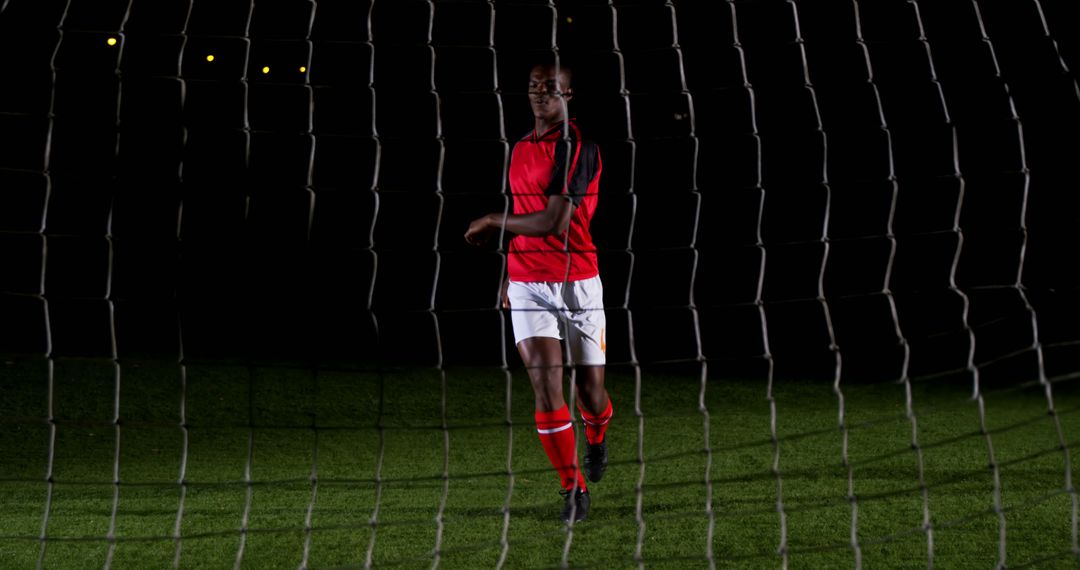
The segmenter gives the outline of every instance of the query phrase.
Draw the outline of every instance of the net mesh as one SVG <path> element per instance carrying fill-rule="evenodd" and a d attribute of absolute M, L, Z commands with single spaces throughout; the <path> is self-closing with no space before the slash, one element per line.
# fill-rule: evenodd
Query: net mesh
<path fill-rule="evenodd" d="M 1078 503 L 1072 477 L 1067 397 L 1077 374 L 1076 271 L 1069 257 L 1076 217 L 1066 194 L 1080 103 L 1071 7 L 1065 2 L 984 3 L 750 1 L 696 2 L 256 2 L 4 1 L 0 10 L 5 65 L 19 80 L 0 97 L 2 251 L 0 351 L 9 356 L 5 389 L 45 385 L 3 407 L 4 452 L 23 458 L 22 430 L 43 429 L 44 466 L 11 464 L 0 477 L 11 498 L 25 485 L 43 487 L 33 528 L 6 526 L 0 540 L 12 553 L 32 544 L 37 567 L 52 566 L 54 551 L 89 553 L 111 568 L 128 544 L 169 544 L 171 565 L 199 564 L 201 545 L 225 537 L 235 567 L 261 563 L 251 549 L 295 554 L 300 568 L 319 566 L 320 536 L 347 536 L 356 541 L 338 564 L 440 566 L 470 552 L 492 550 L 484 565 L 512 566 L 538 537 L 513 534 L 533 482 L 551 474 L 526 454 L 528 400 L 498 295 L 507 253 L 464 249 L 459 228 L 481 211 L 512 211 L 507 177 L 513 140 L 530 126 L 523 109 L 523 69 L 543 55 L 577 54 L 575 109 L 604 152 L 603 194 L 595 228 L 608 296 L 610 370 L 632 382 L 621 423 L 625 468 L 637 466 L 621 491 L 634 526 L 612 556 L 639 565 L 665 561 L 790 563 L 839 552 L 857 568 L 887 545 L 917 537 L 928 566 L 950 563 L 940 537 L 961 528 L 990 528 L 998 568 L 1078 556 Z M 742 441 L 727 432 L 733 378 L 761 380 L 765 439 Z M 476 480 L 505 487 L 496 522 L 474 543 L 453 537 L 468 510 L 456 502 Z M 884 384 L 898 389 L 904 444 L 868 451 L 862 436 L 895 418 L 861 413 L 867 387 Z M 1016 561 L 1015 520 L 1049 504 L 1070 523 L 1058 540 Z M 455 390 L 465 365 L 496 371 L 502 415 L 474 408 L 463 422 Z M 125 525 L 124 507 L 143 488 L 177 490 L 168 528 Z M 926 396 L 928 385 L 969 385 L 974 432 L 941 433 L 941 403 Z M 648 413 L 668 375 L 693 378 L 693 417 Z M 1009 500 L 1012 472 L 1052 456 L 1061 472 L 1054 487 Z M 506 438 L 498 467 L 463 472 L 454 466 L 478 447 L 472 429 Z M 148 470 L 144 433 L 175 432 L 175 475 Z M 830 385 L 836 422 L 827 428 L 799 425 L 810 413 L 798 394 Z M 974 439 L 983 444 L 981 466 L 945 472 L 937 465 L 952 443 Z M 917 496 L 917 526 L 884 527 L 870 518 L 911 493 Z M 590 526 L 555 534 L 564 568 L 588 554 Z M 1034 389 L 1043 400 L 1043 415 L 998 421 L 992 412 Z M 980 510 L 949 510 L 950 488 L 969 479 L 985 483 Z M 845 535 L 808 539 L 803 524 L 842 508 Z M 874 469 L 903 455 L 913 476 L 899 489 L 878 485 Z M 277 518 L 259 509 L 277 493 L 296 493 L 300 509 Z M 219 488 L 242 488 L 240 499 L 212 516 L 204 494 Z M 341 441 L 372 463 L 369 477 L 341 468 Z M 746 448 L 769 457 L 759 470 L 734 470 L 728 459 Z M 1017 450 L 1011 441 L 1035 426 L 1046 427 L 1050 444 Z M 239 476 L 210 474 L 205 457 L 240 457 Z M 104 512 L 78 513 L 71 489 L 98 493 Z M 690 488 L 694 508 L 665 513 L 668 490 Z M 652 545 L 692 535 L 703 547 L 680 555 Z M 742 504 L 729 498 L 733 483 L 772 487 Z M 806 489 L 815 472 L 841 482 L 824 498 Z M 91 447 L 100 466 L 71 463 L 72 441 Z M 839 474 L 805 456 L 818 436 Z M 750 537 L 728 539 L 740 519 L 765 518 Z M 364 510 L 363 519 L 326 516 L 354 490 L 348 510 Z M 139 359 L 173 358 L 147 383 Z M 431 508 L 427 517 L 402 506 L 411 492 Z M 693 439 L 692 450 L 649 436 L 655 432 Z M 300 411 L 265 407 L 275 389 Z M 87 430 L 108 431 L 106 444 L 71 438 Z M 415 409 L 401 408 L 402 390 L 425 394 Z M 674 460 L 694 465 L 692 476 L 660 470 Z M 259 471 L 262 455 L 297 467 Z M 332 402 L 344 395 L 362 412 L 341 413 Z M 242 440 L 212 439 L 224 427 L 244 433 Z M 686 536 L 671 533 L 685 521 L 703 521 Z M 621 521 L 590 520 L 599 533 Z M 232 366 L 219 378 L 205 362 Z M 435 376 L 409 377 L 418 364 Z"/>

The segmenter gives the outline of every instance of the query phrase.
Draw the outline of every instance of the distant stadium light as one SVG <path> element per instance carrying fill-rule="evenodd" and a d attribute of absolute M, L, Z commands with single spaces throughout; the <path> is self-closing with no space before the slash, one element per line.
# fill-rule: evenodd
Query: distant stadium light
<path fill-rule="evenodd" d="M 216 57 L 212 54 L 210 54 L 206 56 L 206 61 L 209 62 L 213 62 L 215 58 Z"/>
<path fill-rule="evenodd" d="M 110 46 L 115 46 L 117 43 L 117 39 L 114 37 L 109 37 L 106 41 L 106 43 Z"/>
<path fill-rule="evenodd" d="M 302 73 L 306 73 L 307 69 L 306 66 L 301 66 L 299 69 L 300 72 Z"/>
<path fill-rule="evenodd" d="M 264 66 L 262 69 L 262 73 L 264 74 L 268 74 L 270 70 L 270 67 L 268 66 Z"/>

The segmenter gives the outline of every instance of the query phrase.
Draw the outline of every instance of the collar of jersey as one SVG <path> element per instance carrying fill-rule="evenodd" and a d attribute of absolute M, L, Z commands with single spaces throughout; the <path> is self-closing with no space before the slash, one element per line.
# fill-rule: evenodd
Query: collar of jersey
<path fill-rule="evenodd" d="M 535 142 L 548 138 L 551 133 L 557 130 L 561 130 L 565 121 L 560 121 L 552 126 L 541 135 L 536 135 L 535 127 L 526 137 Z M 568 122 L 572 123 L 575 121 L 575 118 L 571 117 Z"/>

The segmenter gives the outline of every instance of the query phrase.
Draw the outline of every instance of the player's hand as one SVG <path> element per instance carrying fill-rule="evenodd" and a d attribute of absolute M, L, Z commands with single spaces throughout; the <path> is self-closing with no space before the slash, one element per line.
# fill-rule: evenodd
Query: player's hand
<path fill-rule="evenodd" d="M 509 281 L 508 276 L 503 282 L 501 287 L 501 291 L 500 295 L 502 307 L 505 309 L 511 309 L 510 301 L 508 295 L 508 289 Z"/>
<path fill-rule="evenodd" d="M 494 226 L 491 224 L 489 216 L 484 216 L 471 222 L 469 227 L 464 235 L 465 241 L 471 245 L 478 246 L 482 245 L 490 239 Z"/>

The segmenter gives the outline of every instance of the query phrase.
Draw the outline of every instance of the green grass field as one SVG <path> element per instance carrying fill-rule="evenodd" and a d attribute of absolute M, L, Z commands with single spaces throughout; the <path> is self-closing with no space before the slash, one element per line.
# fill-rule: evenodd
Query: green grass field
<path fill-rule="evenodd" d="M 378 567 L 430 568 L 443 514 L 439 568 L 494 568 L 504 554 L 507 568 L 559 567 L 565 555 L 570 567 L 636 568 L 635 549 L 649 568 L 706 568 L 710 549 L 717 567 L 780 568 L 781 520 L 765 383 L 710 377 L 705 394 L 709 439 L 699 406 L 700 379 L 648 369 L 643 370 L 639 400 L 644 438 L 640 438 L 632 370 L 612 368 L 607 381 L 616 408 L 608 439 L 612 462 L 605 480 L 592 486 L 593 512 L 570 536 L 556 520 L 561 504 L 557 483 L 538 442 L 532 419 L 532 394 L 522 370 L 514 370 L 509 397 L 512 425 L 507 426 L 507 381 L 501 370 L 447 370 L 444 417 L 451 429 L 443 431 L 442 378 L 438 371 L 371 373 L 192 365 L 187 368 L 186 401 L 188 444 L 185 495 L 177 481 L 182 468 L 184 433 L 180 426 L 181 368 L 166 363 L 124 363 L 120 375 L 119 488 L 113 484 L 116 449 L 114 368 L 110 362 L 66 360 L 55 363 L 53 394 L 56 431 L 52 489 L 43 562 L 46 568 L 153 568 L 171 567 L 178 553 L 174 532 L 181 504 L 179 565 L 189 568 L 232 568 L 242 547 L 242 566 L 250 568 L 297 568 L 306 557 L 311 568 L 362 567 L 369 558 Z M 933 531 L 933 563 L 937 568 L 992 568 L 998 563 L 1000 530 L 987 446 L 969 384 L 923 382 L 912 385 Z M 775 388 L 780 480 L 790 568 L 850 568 L 856 564 L 851 542 L 852 516 L 836 396 L 829 385 L 777 381 Z M 926 568 L 928 560 L 923 497 L 902 384 L 843 385 L 862 563 L 867 568 Z M 1065 487 L 1064 455 L 1041 387 L 986 393 L 985 416 L 999 469 L 1008 567 L 1076 568 L 1071 552 L 1073 501 Z M 0 366 L 0 568 L 33 568 L 39 560 L 49 486 L 48 372 L 43 361 L 10 361 Z M 1063 383 L 1054 387 L 1059 420 L 1071 445 L 1080 434 L 1080 393 Z M 508 549 L 501 541 L 509 496 Z M 250 456 L 250 485 L 244 484 Z"/>

